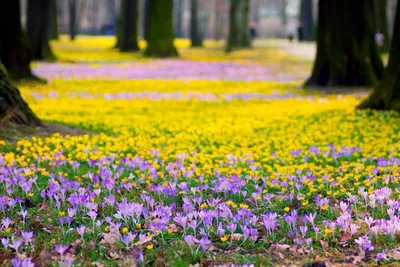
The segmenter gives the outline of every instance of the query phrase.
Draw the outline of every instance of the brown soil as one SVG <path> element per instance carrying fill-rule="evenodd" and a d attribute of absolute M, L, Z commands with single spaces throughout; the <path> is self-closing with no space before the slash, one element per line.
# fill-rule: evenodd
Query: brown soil
<path fill-rule="evenodd" d="M 63 136 L 70 135 L 74 136 L 79 135 L 90 134 L 94 134 L 92 132 L 75 127 L 60 124 L 44 122 L 41 126 L 35 127 L 30 127 L 12 124 L 13 125 L 0 125 L 0 139 L 4 140 L 7 142 L 12 144 L 22 139 L 28 139 L 34 136 L 37 137 L 45 137 L 50 136 L 56 133 L 60 133 Z"/>

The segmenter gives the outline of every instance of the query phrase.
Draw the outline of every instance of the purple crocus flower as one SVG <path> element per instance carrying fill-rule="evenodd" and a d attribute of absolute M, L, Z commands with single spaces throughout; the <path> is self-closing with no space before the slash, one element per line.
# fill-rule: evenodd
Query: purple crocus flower
<path fill-rule="evenodd" d="M 16 238 L 12 241 L 14 242 L 10 245 L 8 246 L 14 249 L 16 251 L 18 251 L 19 247 L 22 245 L 23 241 L 23 240 L 19 238 Z"/>
<path fill-rule="evenodd" d="M 374 250 L 374 247 L 371 242 L 368 236 L 364 235 L 365 236 L 362 236 L 357 239 L 355 239 L 355 243 L 359 245 L 360 248 L 367 252 Z"/>
<path fill-rule="evenodd" d="M 276 220 L 277 216 L 277 213 L 266 213 L 262 220 L 262 222 L 267 231 L 268 234 L 272 234 L 277 224 Z"/>
<path fill-rule="evenodd" d="M 122 237 L 121 238 L 122 242 L 124 242 L 126 246 L 126 248 L 128 248 L 130 243 L 135 239 L 136 235 L 137 234 L 128 233 L 128 234 Z"/>
<path fill-rule="evenodd" d="M 4 247 L 4 248 L 8 248 L 9 244 L 9 240 L 10 242 L 9 238 L 3 238 L 2 237 L 1 242 Z"/>
<path fill-rule="evenodd" d="M 31 242 L 32 241 L 33 233 L 32 231 L 22 231 L 21 233 L 25 243 L 27 244 Z"/>
<path fill-rule="evenodd" d="M 82 225 L 78 227 L 77 226 L 76 230 L 81 237 L 83 238 L 84 236 L 85 231 L 86 227 L 83 225 Z"/>
<path fill-rule="evenodd" d="M 66 251 L 67 249 L 68 251 L 69 246 L 67 245 L 59 244 L 54 246 L 54 250 L 62 256 L 63 256 Z"/>

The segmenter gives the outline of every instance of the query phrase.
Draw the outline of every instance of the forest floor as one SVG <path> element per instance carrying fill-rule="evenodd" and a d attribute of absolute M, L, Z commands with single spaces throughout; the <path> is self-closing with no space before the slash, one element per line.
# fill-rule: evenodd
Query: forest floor
<path fill-rule="evenodd" d="M 289 44 L 284 40 L 258 40 L 252 48 L 226 54 L 220 42 L 206 41 L 204 48 L 191 49 L 187 40 L 176 40 L 180 58 L 159 60 L 145 58 L 139 53 L 120 53 L 112 48 L 115 38 L 79 36 L 74 43 L 63 36 L 60 41 L 53 42 L 52 46 L 59 61 L 50 63 L 36 62 L 32 66 L 35 74 L 48 80 L 48 84 L 18 83 L 22 94 L 36 114 L 46 123 L 37 129 L 14 127 L 0 129 L 0 213 L 2 217 L 0 231 L 0 264 L 10 264 L 10 260 L 28 262 L 28 258 L 38 265 L 48 262 L 56 265 L 119 266 L 145 265 L 160 266 L 227 266 L 231 264 L 251 266 L 297 266 L 321 260 L 328 266 L 377 265 L 396 265 L 400 257 L 399 179 L 400 115 L 393 112 L 355 111 L 357 104 L 368 95 L 369 89 L 304 90 L 301 85 L 310 73 L 315 46 L 311 44 Z"/>

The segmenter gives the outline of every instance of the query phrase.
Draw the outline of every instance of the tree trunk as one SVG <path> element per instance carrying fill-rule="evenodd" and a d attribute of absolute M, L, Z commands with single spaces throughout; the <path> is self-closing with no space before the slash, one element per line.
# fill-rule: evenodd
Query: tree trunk
<path fill-rule="evenodd" d="M 229 29 L 228 38 L 226 46 L 226 51 L 229 52 L 234 49 L 241 48 L 245 48 L 250 46 L 250 39 L 248 27 L 249 11 L 249 0 L 231 0 L 230 8 L 229 23 Z"/>
<path fill-rule="evenodd" d="M 194 47 L 201 47 L 202 45 L 202 38 L 200 29 L 199 25 L 198 6 L 198 0 L 191 0 L 190 12 L 191 16 L 190 21 L 190 28 L 191 46 Z"/>
<path fill-rule="evenodd" d="M 58 27 L 58 17 L 57 4 L 57 0 L 50 0 L 50 5 L 51 5 L 50 9 L 49 26 L 50 27 L 49 34 L 49 39 L 54 40 L 58 40 L 59 36 Z"/>
<path fill-rule="evenodd" d="M 300 20 L 301 24 L 300 26 L 302 30 L 302 39 L 299 38 L 300 41 L 310 41 L 314 40 L 314 33 L 313 12 L 313 0 L 301 0 L 300 15 Z"/>
<path fill-rule="evenodd" d="M 71 41 L 75 40 L 76 36 L 77 28 L 77 1 L 75 0 L 69 0 L 69 9 L 68 13 L 69 17 L 69 29 L 70 39 Z"/>
<path fill-rule="evenodd" d="M 280 0 L 282 1 L 281 4 L 281 22 L 283 26 L 286 26 L 288 22 L 286 10 L 287 6 L 287 0 Z"/>
<path fill-rule="evenodd" d="M 144 10 L 143 8 L 144 17 L 143 30 L 144 34 L 143 39 L 147 41 L 147 31 L 148 27 L 149 15 L 150 4 L 151 0 L 143 0 L 144 2 Z"/>
<path fill-rule="evenodd" d="M 10 123 L 14 123 L 32 126 L 36 126 L 40 125 L 40 121 L 31 110 L 21 96 L 19 90 L 11 85 L 8 80 L 2 66 L 0 65 L 0 126 L 9 124 Z"/>
<path fill-rule="evenodd" d="M 237 36 L 238 30 L 236 20 L 236 15 L 239 3 L 239 0 L 231 0 L 229 18 L 229 30 L 227 43 L 226 47 L 226 51 L 229 52 L 233 50 L 237 45 L 238 41 L 237 40 Z"/>
<path fill-rule="evenodd" d="M 120 11 L 120 13 L 117 20 L 116 29 L 116 42 L 114 48 L 119 48 L 121 43 L 122 30 L 122 14 Z M 121 5 L 122 7 L 122 3 L 121 1 Z"/>
<path fill-rule="evenodd" d="M 251 44 L 250 39 L 249 25 L 250 5 L 250 0 L 241 0 L 240 9 L 240 46 L 243 47 L 250 47 Z"/>
<path fill-rule="evenodd" d="M 32 52 L 32 58 L 36 60 L 54 60 L 54 56 L 49 45 L 49 25 L 51 10 L 51 0 L 28 0 L 28 10 L 27 31 L 31 46 Z"/>
<path fill-rule="evenodd" d="M 182 20 L 183 12 L 183 0 L 176 0 L 176 9 L 175 32 L 175 36 L 178 38 L 182 38 L 183 36 L 183 24 Z"/>
<path fill-rule="evenodd" d="M 373 16 L 373 0 L 319 0 L 319 20 L 317 43 L 317 56 L 314 65 L 312 76 L 306 83 L 307 86 L 371 86 L 376 85 L 383 75 L 384 69 L 375 40 Z"/>
<path fill-rule="evenodd" d="M 121 0 L 121 12 L 120 10 L 121 17 L 121 32 L 119 46 L 120 51 L 124 52 L 129 51 L 139 51 L 138 40 L 138 0 Z"/>
<path fill-rule="evenodd" d="M 3 1 L 0 10 L 0 59 L 6 68 L 10 76 L 15 79 L 33 77 L 30 68 L 31 54 L 28 37 L 22 31 L 20 16 L 20 1 Z"/>
<path fill-rule="evenodd" d="M 394 32 L 389 59 L 389 63 L 382 80 L 375 89 L 369 98 L 364 101 L 360 104 L 358 108 L 363 109 L 393 110 L 400 112 L 400 4 L 398 4 L 397 7 L 395 23 L 394 28 Z"/>
<path fill-rule="evenodd" d="M 390 47 L 390 40 L 388 20 L 387 5 L 388 4 L 387 0 L 375 0 L 375 22 L 376 26 L 375 28 L 377 32 L 381 33 L 384 37 L 383 42 L 381 47 L 382 51 L 386 52 L 389 51 Z"/>
<path fill-rule="evenodd" d="M 166 57 L 177 56 L 178 53 L 174 45 L 173 12 L 173 0 L 148 0 L 149 4 L 147 22 L 146 36 L 147 40 L 147 47 L 144 53 L 147 57 Z"/>

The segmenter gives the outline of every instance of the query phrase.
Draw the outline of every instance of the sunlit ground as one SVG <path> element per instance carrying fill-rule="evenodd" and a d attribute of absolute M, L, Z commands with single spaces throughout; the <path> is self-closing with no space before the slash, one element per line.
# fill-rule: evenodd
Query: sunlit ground
<path fill-rule="evenodd" d="M 301 89 L 301 84 L 311 69 L 311 60 L 294 56 L 276 42 L 260 41 L 251 49 L 225 54 L 222 43 L 207 41 L 204 48 L 191 49 L 187 40 L 176 41 L 181 57 L 177 59 L 159 60 L 143 58 L 140 53 L 120 53 L 112 49 L 114 38 L 81 36 L 73 43 L 63 37 L 52 45 L 60 63 L 34 63 L 34 73 L 47 77 L 50 83 L 43 85 L 23 84 L 19 86 L 24 97 L 41 120 L 79 127 L 89 132 L 79 136 L 55 136 L 21 140 L 15 145 L 2 142 L 0 159 L 1 207 L 3 218 L 10 218 L 13 223 L 1 226 L 0 235 L 11 244 L 17 240 L 23 241 L 17 251 L 34 257 L 44 250 L 49 252 L 48 260 L 60 263 L 98 263 L 126 265 L 138 263 L 152 264 L 157 261 L 180 266 L 199 263 L 204 264 L 248 263 L 258 265 L 312 261 L 316 255 L 334 262 L 375 265 L 387 259 L 395 260 L 399 229 L 398 208 L 400 116 L 396 113 L 355 111 L 355 107 L 369 93 L 364 90 L 345 90 L 335 94 Z M 26 242 L 23 230 L 33 231 L 32 242 Z M 27 210 L 26 218 L 21 215 L 21 210 Z"/>

